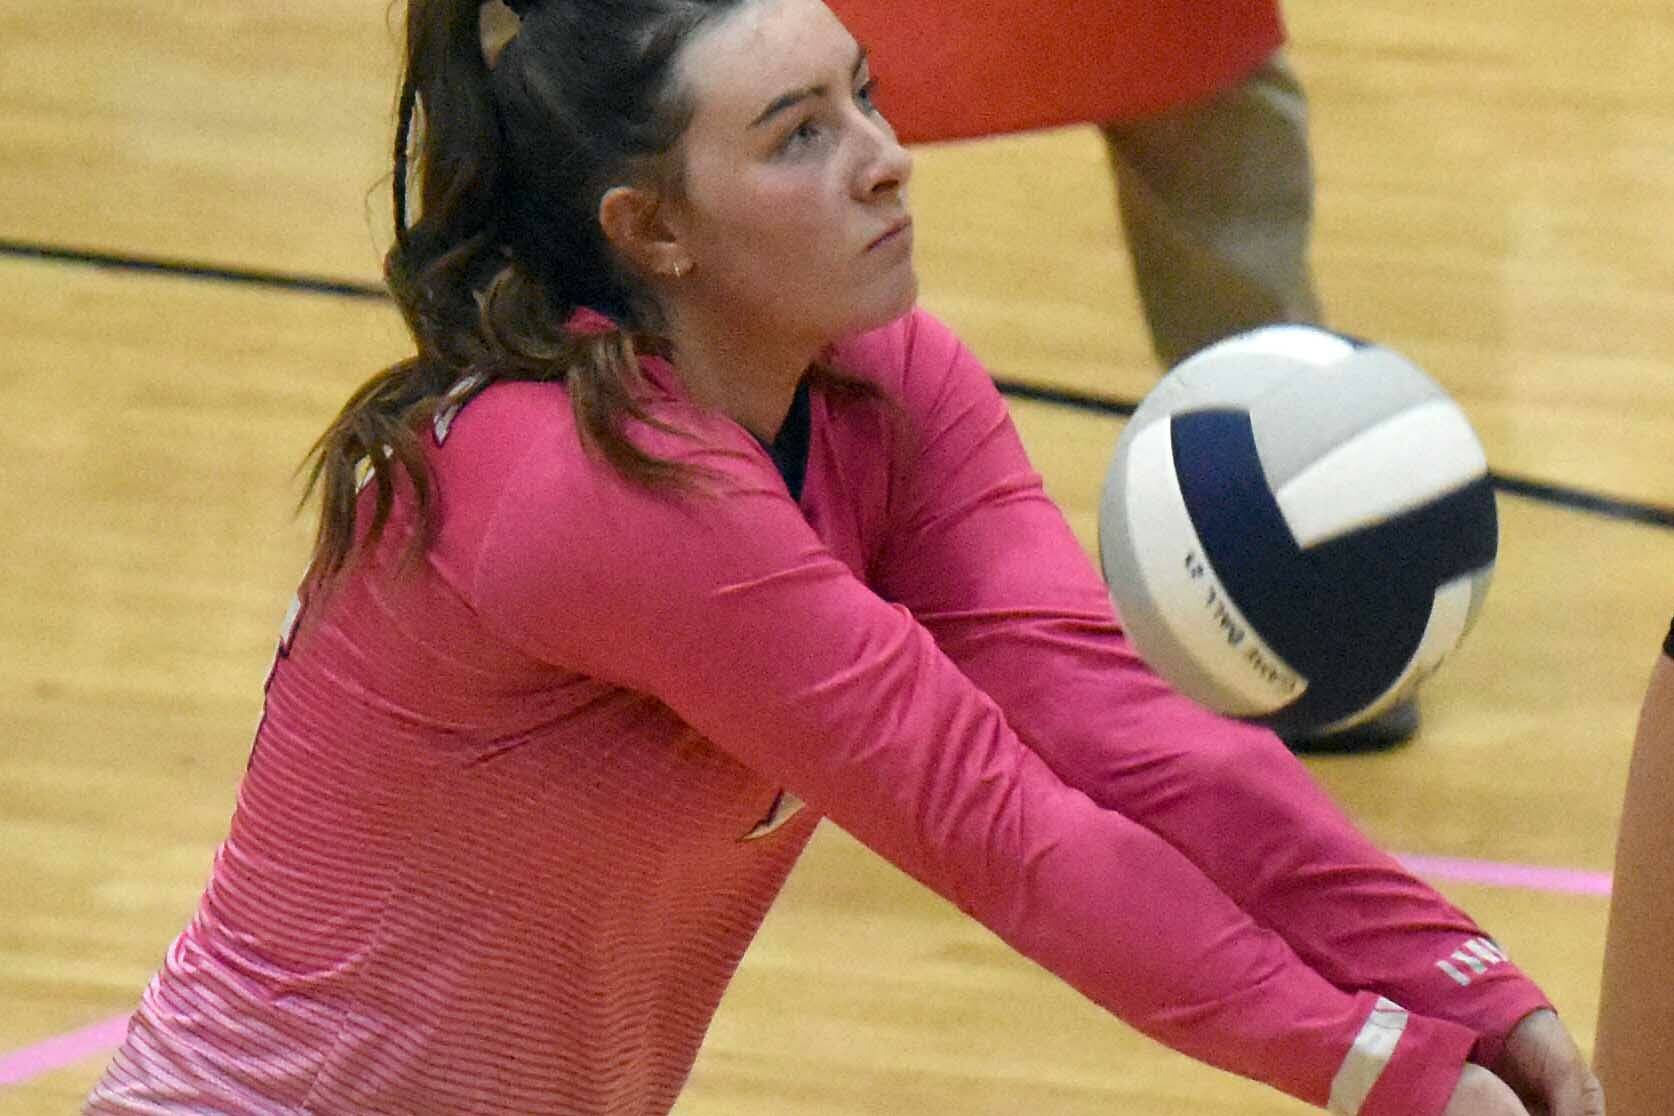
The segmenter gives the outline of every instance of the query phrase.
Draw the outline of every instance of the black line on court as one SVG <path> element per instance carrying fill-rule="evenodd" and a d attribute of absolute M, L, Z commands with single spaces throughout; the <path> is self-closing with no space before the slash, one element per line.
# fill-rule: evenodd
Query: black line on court
<path fill-rule="evenodd" d="M 359 299 L 388 299 L 387 291 L 380 285 L 254 269 L 220 266 L 167 258 L 130 255 L 49 245 L 0 238 L 0 256 L 89 266 L 101 269 L 155 274 Z M 1599 516 L 1674 530 L 1674 507 L 1616 497 L 1496 470 L 1490 472 L 1496 491 Z M 1124 417 L 1133 415 L 1138 402 L 995 376 L 997 387 L 1008 396 L 1106 416 Z"/>
<path fill-rule="evenodd" d="M 1489 473 L 1497 491 L 1537 501 L 1555 504 L 1569 509 L 1591 513 L 1606 517 L 1660 527 L 1674 529 L 1674 508 L 1647 502 L 1627 500 L 1495 470 Z"/>
<path fill-rule="evenodd" d="M 23 242 L 0 238 L 0 255 L 36 260 L 77 264 L 108 270 L 150 273 L 272 288 L 341 297 L 384 299 L 389 296 L 383 286 L 261 270 L 212 265 L 157 257 L 136 256 Z"/>
<path fill-rule="evenodd" d="M 994 381 L 1003 394 L 1013 397 L 1106 415 L 1124 417 L 1131 416 L 1137 408 L 1138 402 L 1113 398 L 1082 391 L 1035 384 L 996 375 Z"/>

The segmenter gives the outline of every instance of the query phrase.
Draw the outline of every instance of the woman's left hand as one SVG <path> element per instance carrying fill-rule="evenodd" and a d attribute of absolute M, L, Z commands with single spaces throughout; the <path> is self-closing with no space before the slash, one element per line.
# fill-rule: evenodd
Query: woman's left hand
<path fill-rule="evenodd" d="M 1554 1011 L 1543 1009 L 1526 1016 L 1508 1035 L 1499 1065 L 1492 1067 L 1523 1099 L 1534 1116 L 1605 1116 L 1605 1101 L 1600 1083 L 1588 1067 L 1574 1041 Z"/>

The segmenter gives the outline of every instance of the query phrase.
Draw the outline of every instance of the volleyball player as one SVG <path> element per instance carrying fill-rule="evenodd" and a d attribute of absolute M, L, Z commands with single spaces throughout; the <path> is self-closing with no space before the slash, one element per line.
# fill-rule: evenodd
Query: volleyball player
<path fill-rule="evenodd" d="M 1039 485 L 987 374 L 943 327 L 915 308 L 907 155 L 873 105 L 865 53 L 819 0 L 518 0 L 518 16 L 468 0 L 411 0 L 394 174 L 398 234 L 387 272 L 417 350 L 355 393 L 316 447 L 322 522 L 310 575 L 284 633 L 235 815 L 195 917 L 169 950 L 88 1113 L 445 1113 L 664 1114 L 674 1104 L 728 980 L 819 818 L 828 817 L 1123 1020 L 1178 1050 L 1343 1114 L 1526 1116 L 1518 1091 L 1551 1116 L 1599 1116 L 1587 1070 L 1546 999 L 1474 923 L 1365 841 L 1266 731 L 1213 717 L 1160 685 L 1126 647 L 1097 575 Z"/>
<path fill-rule="evenodd" d="M 1649 1116 L 1667 1111 L 1674 1092 L 1674 1075 L 1666 1051 L 1667 1039 L 1674 1031 L 1674 965 L 1668 945 L 1669 928 L 1674 924 L 1674 841 L 1671 837 L 1668 804 L 1674 796 L 1674 625 L 1672 621 L 1644 695 L 1633 750 L 1617 847 L 1595 1057 L 1599 1076 L 1611 1089 L 1611 1111 L 1619 1116 Z"/>

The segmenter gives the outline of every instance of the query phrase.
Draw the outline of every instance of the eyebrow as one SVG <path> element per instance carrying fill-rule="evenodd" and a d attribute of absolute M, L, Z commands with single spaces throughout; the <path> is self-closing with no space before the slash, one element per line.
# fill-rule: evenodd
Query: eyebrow
<path fill-rule="evenodd" d="M 767 122 L 783 111 L 807 99 L 826 95 L 829 89 L 824 85 L 816 85 L 790 91 L 776 98 L 750 123 L 749 128 L 755 128 Z M 851 73 L 851 80 L 860 73 L 867 61 L 869 53 L 865 47 L 860 46 Z"/>

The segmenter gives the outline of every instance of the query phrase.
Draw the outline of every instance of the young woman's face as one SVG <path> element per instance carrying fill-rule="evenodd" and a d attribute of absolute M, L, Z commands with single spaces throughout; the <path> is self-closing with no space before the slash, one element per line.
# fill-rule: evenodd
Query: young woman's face
<path fill-rule="evenodd" d="M 690 42 L 679 57 L 679 77 L 694 98 L 695 112 L 683 140 L 685 187 L 672 212 L 693 264 L 690 296 L 704 298 L 761 324 L 824 342 L 887 323 L 910 309 L 917 294 L 906 193 L 912 160 L 871 102 L 871 77 L 861 48 L 821 0 L 749 0 Z"/>

